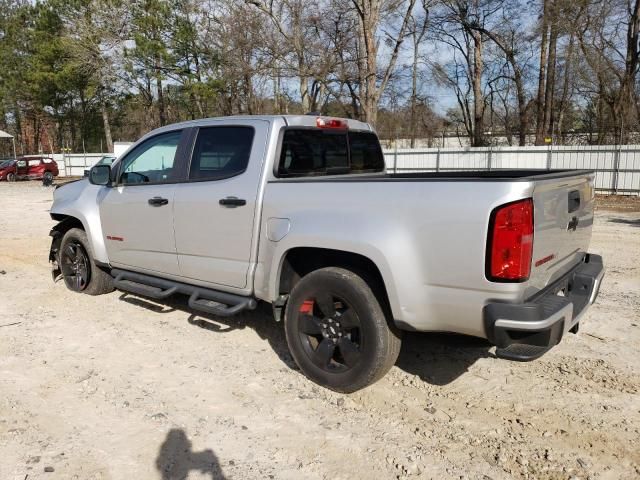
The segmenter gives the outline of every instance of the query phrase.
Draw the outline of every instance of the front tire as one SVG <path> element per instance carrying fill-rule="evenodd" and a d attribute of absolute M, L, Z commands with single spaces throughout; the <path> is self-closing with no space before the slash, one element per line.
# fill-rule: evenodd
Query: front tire
<path fill-rule="evenodd" d="M 58 254 L 58 262 L 65 284 L 69 290 L 90 295 L 98 295 L 108 293 L 114 290 L 113 279 L 110 275 L 99 268 L 94 261 L 91 248 L 84 230 L 76 228 L 72 228 L 65 233 L 61 242 Z"/>
<path fill-rule="evenodd" d="M 399 333 L 390 325 L 382 307 L 369 286 L 358 274 L 342 268 L 330 267 L 314 271 L 302 278 L 292 289 L 285 312 L 285 329 L 288 345 L 294 359 L 304 374 L 318 384 L 335 391 L 349 393 L 364 388 L 382 378 L 394 364 L 399 354 L 401 343 Z"/>
<path fill-rule="evenodd" d="M 13 174 L 12 172 L 7 174 L 6 179 L 9 182 L 14 182 L 16 180 L 16 176 L 14 172 Z"/>

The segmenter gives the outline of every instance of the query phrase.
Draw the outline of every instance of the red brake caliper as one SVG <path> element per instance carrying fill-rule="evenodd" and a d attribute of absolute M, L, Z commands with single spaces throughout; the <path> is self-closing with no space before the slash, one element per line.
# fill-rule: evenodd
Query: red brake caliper
<path fill-rule="evenodd" d="M 303 314 L 311 315 L 313 313 L 314 301 L 312 300 L 305 300 L 300 307 L 299 312 Z"/>

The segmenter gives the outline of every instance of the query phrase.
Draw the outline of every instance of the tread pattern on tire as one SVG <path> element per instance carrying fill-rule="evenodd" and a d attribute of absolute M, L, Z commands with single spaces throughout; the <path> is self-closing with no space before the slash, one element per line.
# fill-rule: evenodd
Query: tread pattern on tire
<path fill-rule="evenodd" d="M 69 238 L 74 238 L 82 244 L 88 255 L 90 264 L 91 271 L 89 283 L 82 293 L 94 296 L 109 293 L 115 289 L 113 285 L 113 278 L 109 274 L 98 267 L 95 263 L 91 246 L 85 231 L 79 228 L 71 228 L 63 236 L 60 246 L 60 250 L 63 249 Z M 58 257 L 58 262 L 60 261 Z"/>
<path fill-rule="evenodd" d="M 376 350 L 374 359 L 368 366 L 364 372 L 348 384 L 334 383 L 322 383 L 315 378 L 310 378 L 326 387 L 342 393 L 349 393 L 354 392 L 378 381 L 387 373 L 397 360 L 401 346 L 400 332 L 389 321 L 389 317 L 385 313 L 386 308 L 383 307 L 370 286 L 362 277 L 353 271 L 338 267 L 326 267 L 312 272 L 301 279 L 292 290 L 285 315 L 285 322 L 289 321 L 292 306 L 296 301 L 296 293 L 321 276 L 326 279 L 332 277 L 349 283 L 363 296 L 366 303 L 371 306 L 372 312 L 371 318 L 376 326 L 375 332 L 378 337 L 376 344 L 382 347 Z M 285 328 L 290 349 L 294 339 L 290 339 L 291 332 Z M 297 362 L 305 374 L 304 367 Z"/>

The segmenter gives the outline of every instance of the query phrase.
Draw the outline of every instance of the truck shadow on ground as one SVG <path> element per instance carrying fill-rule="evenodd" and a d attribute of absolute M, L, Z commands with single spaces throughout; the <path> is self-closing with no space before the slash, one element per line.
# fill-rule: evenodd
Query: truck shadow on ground
<path fill-rule="evenodd" d="M 491 346 L 486 340 L 455 334 L 404 332 L 402 349 L 396 364 L 398 368 L 433 385 L 447 385 L 466 373 L 475 362 L 482 358 L 495 358 L 489 351 Z M 225 333 L 246 328 L 252 328 L 262 340 L 266 340 L 271 348 L 289 369 L 300 371 L 289 352 L 284 331 L 283 322 L 274 322 L 270 305 L 260 302 L 256 310 L 244 312 L 232 317 L 221 317 L 194 311 L 187 305 L 187 298 L 179 295 L 163 301 L 149 300 L 126 293 L 121 293 L 120 300 L 136 306 L 145 308 L 155 313 L 167 313 L 181 311 L 188 315 L 188 323 L 204 330 L 215 333 Z"/>
<path fill-rule="evenodd" d="M 632 225 L 630 226 L 640 227 L 640 218 L 638 219 L 617 218 L 612 218 L 608 220 L 610 221 L 608 222 L 614 223 Z"/>
<path fill-rule="evenodd" d="M 224 333 L 247 328 L 254 330 L 262 340 L 266 340 L 272 349 L 286 366 L 295 370 L 299 370 L 289 352 L 282 322 L 275 322 L 272 315 L 271 306 L 260 301 L 254 311 L 248 310 L 231 317 L 222 317 L 192 310 L 188 305 L 186 296 L 177 295 L 161 302 L 147 299 L 120 292 L 120 300 L 136 306 L 145 308 L 155 313 L 168 313 L 180 311 L 188 315 L 187 320 L 190 325 L 215 333 Z"/>
<path fill-rule="evenodd" d="M 186 480 L 190 471 L 196 471 L 214 480 L 224 480 L 225 478 L 217 457 L 213 451 L 209 449 L 198 452 L 192 451 L 192 444 L 183 430 L 174 428 L 169 431 L 159 450 L 156 462 L 156 468 L 160 473 L 162 480 Z"/>
<path fill-rule="evenodd" d="M 417 376 L 429 384 L 441 386 L 449 384 L 468 371 L 475 362 L 482 358 L 496 358 L 490 351 L 492 345 L 484 339 L 457 334 L 406 332 L 403 338 L 402 348 L 396 366 L 408 373 Z"/>

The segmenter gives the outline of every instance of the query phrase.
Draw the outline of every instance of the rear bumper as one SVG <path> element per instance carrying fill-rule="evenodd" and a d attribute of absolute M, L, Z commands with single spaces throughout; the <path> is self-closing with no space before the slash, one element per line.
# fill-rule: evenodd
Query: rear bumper
<path fill-rule="evenodd" d="M 523 304 L 497 303 L 489 303 L 484 308 L 483 315 L 487 338 L 498 347 L 496 353 L 498 357 L 521 361 L 532 360 L 539 357 L 562 340 L 564 333 L 576 328 L 581 316 L 597 297 L 605 272 L 601 255 L 587 254 L 582 262 L 562 278 Z"/>

